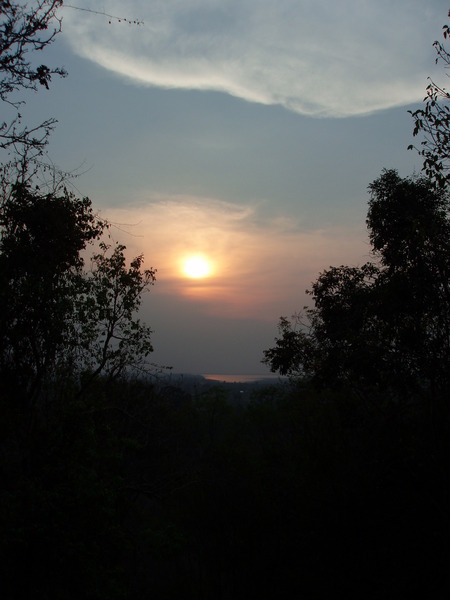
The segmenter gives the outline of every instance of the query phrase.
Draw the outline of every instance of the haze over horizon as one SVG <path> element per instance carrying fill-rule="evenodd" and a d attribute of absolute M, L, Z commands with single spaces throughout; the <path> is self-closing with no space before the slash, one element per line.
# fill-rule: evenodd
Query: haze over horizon
<path fill-rule="evenodd" d="M 279 316 L 297 313 L 310 299 L 304 292 L 324 269 L 336 264 L 360 265 L 371 257 L 365 226 L 368 185 L 386 168 L 396 168 L 402 177 L 420 171 L 421 159 L 406 147 L 413 142 L 413 122 L 408 112 L 421 104 L 429 76 L 443 77 L 432 46 L 447 19 L 448 4 L 440 0 L 425 5 L 417 0 L 354 2 L 280 0 L 276 3 L 173 0 L 125 3 L 80 0 L 76 6 L 143 21 L 143 25 L 132 25 L 67 7 L 63 9 L 63 31 L 49 52 L 52 63 L 65 66 L 69 78 L 52 82 L 50 90 L 31 97 L 24 114 L 34 118 L 54 116 L 60 121 L 50 141 L 49 155 L 60 168 L 82 172 L 74 184 L 113 225 L 111 237 L 127 246 L 130 257 L 144 252 L 145 266 L 157 268 L 157 281 L 143 302 L 142 316 L 154 330 L 154 361 L 185 373 L 264 374 L 268 369 L 260 363 L 263 350 L 272 345 Z M 186 274 L 185 259 L 199 256 L 209 264 L 206 276 Z"/>

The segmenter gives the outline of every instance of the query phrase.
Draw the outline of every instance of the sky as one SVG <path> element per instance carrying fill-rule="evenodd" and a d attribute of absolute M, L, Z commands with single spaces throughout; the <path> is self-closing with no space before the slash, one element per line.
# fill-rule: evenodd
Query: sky
<path fill-rule="evenodd" d="M 157 269 L 157 282 L 144 297 L 141 317 L 153 328 L 154 363 L 171 366 L 176 373 L 266 374 L 269 368 L 262 364 L 263 350 L 273 346 L 279 316 L 291 316 L 312 301 L 305 293 L 320 272 L 333 265 L 361 265 L 371 258 L 365 222 L 369 185 L 386 168 L 396 168 L 402 177 L 420 171 L 420 156 L 406 148 L 412 141 L 413 120 L 407 112 L 422 105 L 428 76 L 442 77 L 432 46 L 447 20 L 448 4 L 440 0 L 212 0 L 72 0 L 77 9 L 64 7 L 62 32 L 44 57 L 47 63 L 67 68 L 68 78 L 54 80 L 50 88 L 30 97 L 23 115 L 33 121 L 52 116 L 59 120 L 47 150 L 56 167 L 79 174 L 74 183 L 78 194 L 89 197 L 100 214 L 110 220 L 112 240 L 125 244 L 130 257 L 144 253 L 145 267 Z M 183 262 L 190 257 L 202 257 L 210 271 L 202 278 L 187 277 Z M 84 8 L 142 22 L 137 26 L 79 9 Z"/>

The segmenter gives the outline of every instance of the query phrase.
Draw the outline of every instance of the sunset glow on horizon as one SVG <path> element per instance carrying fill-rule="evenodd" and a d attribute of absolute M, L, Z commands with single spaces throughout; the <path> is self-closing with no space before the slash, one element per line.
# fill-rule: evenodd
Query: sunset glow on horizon
<path fill-rule="evenodd" d="M 342 264 L 366 261 L 366 233 L 363 218 L 357 226 L 304 229 L 292 219 L 288 221 L 278 216 L 264 218 L 262 211 L 257 205 L 250 207 L 210 198 L 206 201 L 201 198 L 160 196 L 156 195 L 134 207 L 110 209 L 104 216 L 120 227 L 120 235 L 126 246 L 129 259 L 143 252 L 146 266 L 157 268 L 157 281 L 148 303 L 154 302 L 155 296 L 180 299 L 185 310 L 200 306 L 204 314 L 227 319 L 259 319 L 264 322 L 274 323 L 279 315 L 288 313 L 291 304 L 303 306 L 309 299 L 303 294 L 320 270 L 336 261 Z"/>

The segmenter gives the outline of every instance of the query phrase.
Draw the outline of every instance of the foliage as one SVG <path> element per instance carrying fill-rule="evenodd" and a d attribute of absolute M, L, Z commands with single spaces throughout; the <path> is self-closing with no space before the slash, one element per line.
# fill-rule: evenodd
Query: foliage
<path fill-rule="evenodd" d="M 440 188 L 447 186 L 450 180 L 450 108 L 449 103 L 450 95 L 445 86 L 441 86 L 431 79 L 426 89 L 425 107 L 414 111 L 409 111 L 414 120 L 414 126 L 413 135 L 416 136 L 420 134 L 424 137 L 417 152 L 424 158 L 423 169 L 426 175 Z M 441 42 L 435 40 L 434 45 L 437 54 L 436 63 L 443 62 L 446 69 L 450 64 L 450 54 Z M 450 29 L 448 25 L 443 25 L 443 36 L 446 41 L 450 35 Z M 408 149 L 413 149 L 414 145 L 410 145 Z"/>
<path fill-rule="evenodd" d="M 446 470 L 449 454 L 436 456 L 434 439 L 429 439 L 427 411 L 403 415 L 393 408 L 383 412 L 375 405 L 365 405 L 347 392 L 318 391 L 304 381 L 301 385 L 282 385 L 261 389 L 249 403 L 235 404 L 225 398 L 232 385 L 204 390 L 201 383 L 194 398 L 180 402 L 173 388 L 153 397 L 147 419 L 139 419 L 150 428 L 148 442 L 130 462 L 141 518 L 151 514 L 149 546 L 139 545 L 135 560 L 139 570 L 133 580 L 131 597 L 144 597 L 150 588 L 157 597 L 277 598 L 281 595 L 324 598 L 338 594 L 347 597 L 387 598 L 408 596 L 413 590 L 444 598 L 448 589 L 445 566 L 448 556 L 448 537 Z M 161 548 L 158 561 L 154 552 L 165 540 L 171 548 Z"/>
<path fill-rule="evenodd" d="M 450 355 L 449 320 L 450 223 L 448 216 L 448 196 L 443 190 L 436 190 L 427 179 L 401 179 L 395 171 L 386 171 L 368 187 L 371 193 L 367 222 L 376 263 L 368 263 L 360 267 L 332 267 L 319 275 L 310 292 L 314 301 L 314 308 L 307 309 L 308 326 L 297 330 L 285 317 L 280 320 L 280 335 L 274 348 L 265 351 L 265 361 L 275 372 L 311 376 L 318 382 L 330 386 L 345 383 L 360 393 L 377 390 L 393 398 L 404 398 L 428 392 L 443 398 L 448 391 L 448 368 Z"/>
<path fill-rule="evenodd" d="M 143 268 L 142 254 L 127 264 L 124 245 L 109 246 L 103 241 L 110 226 L 95 213 L 89 198 L 80 198 L 70 191 L 68 177 L 40 158 L 56 120 L 50 119 L 30 128 L 23 126 L 21 112 L 26 92 L 49 87 L 53 75 L 65 76 L 65 70 L 38 64 L 37 57 L 54 39 L 62 27 L 58 13 L 63 0 L 43 0 L 27 3 L 0 0 L 0 99 L 5 113 L 0 126 L 0 148 L 9 159 L 0 168 L 0 491 L 0 572 L 2 598 L 126 598 L 127 583 L 123 562 L 130 562 L 129 539 L 135 533 L 126 526 L 132 502 L 125 481 L 135 449 L 143 445 L 136 410 L 139 398 L 135 392 L 133 410 L 128 414 L 128 392 L 121 385 L 134 368 L 145 369 L 151 349 L 151 330 L 136 317 L 143 294 L 155 279 L 155 270 Z M 95 249 L 88 269 L 85 260 L 93 245 Z M 166 522 L 157 522 L 155 530 L 165 530 Z M 148 519 L 140 520 L 141 527 L 148 528 Z M 151 386 L 146 386 L 146 397 L 151 394 Z"/>
<path fill-rule="evenodd" d="M 67 190 L 67 176 L 39 159 L 55 121 L 51 119 L 33 128 L 22 127 L 20 110 L 25 92 L 43 87 L 47 89 L 54 75 L 65 76 L 65 70 L 41 64 L 36 59 L 54 40 L 61 30 L 60 10 L 63 0 L 36 0 L 32 3 L 0 1 L 0 99 L 3 106 L 13 110 L 12 120 L 0 124 L 0 148 L 13 153 L 12 159 L 2 166 L 0 174 L 0 295 L 4 309 L 0 317 L 0 377 L 7 393 L 16 394 L 34 405 L 39 397 L 49 395 L 48 385 L 55 391 L 55 384 L 75 380 L 89 372 L 89 380 L 103 374 L 118 376 L 125 368 L 138 363 L 151 352 L 150 329 L 133 317 L 139 307 L 141 294 L 154 280 L 153 270 L 142 271 L 142 255 L 133 260 L 128 270 L 125 263 L 124 246 L 117 246 L 109 256 L 105 244 L 93 258 L 91 273 L 85 273 L 82 255 L 87 244 L 99 241 L 108 226 L 94 214 L 89 198 L 78 199 Z"/>
<path fill-rule="evenodd" d="M 109 247 L 103 241 L 100 245 L 101 252 L 94 255 L 91 261 L 93 268 L 84 281 L 82 297 L 78 303 L 78 317 L 80 324 L 79 337 L 81 346 L 84 352 L 84 362 L 90 367 L 91 373 L 90 377 L 95 377 L 101 373 L 111 378 L 117 377 L 127 369 L 145 367 L 145 360 L 153 350 L 150 339 L 151 329 L 134 316 L 140 305 L 142 293 L 155 281 L 155 271 L 150 269 L 141 271 L 144 256 L 140 255 L 132 260 L 129 268 L 127 268 L 124 252 L 126 247 L 118 244 L 108 256 Z"/>
<path fill-rule="evenodd" d="M 277 338 L 275 347 L 265 351 L 265 362 L 270 365 L 273 372 L 278 372 L 283 376 L 287 375 L 293 378 L 298 376 L 304 377 L 309 375 L 313 367 L 311 361 L 315 346 L 315 339 L 303 330 L 303 325 L 299 315 L 295 315 L 291 321 L 285 317 L 281 317 L 278 325 L 279 337 Z"/>
<path fill-rule="evenodd" d="M 65 189 L 43 194 L 18 180 L 12 188 L 0 211 L 0 269 L 2 309 L 0 316 L 0 374 L 4 389 L 33 403 L 50 388 L 88 374 L 89 380 L 102 374 L 113 377 L 142 362 L 152 350 L 149 328 L 133 316 L 139 307 L 142 293 L 154 282 L 154 270 L 142 270 L 143 256 L 136 257 L 127 269 L 123 246 L 118 244 L 111 254 L 103 241 L 100 245 L 101 252 L 94 254 L 90 271 L 85 271 L 82 253 L 87 245 L 99 239 L 108 226 L 94 214 L 89 198 L 79 199 Z"/>
<path fill-rule="evenodd" d="M 8 389 L 15 388 L 17 395 L 23 393 L 31 399 L 36 397 L 49 376 L 59 369 L 64 370 L 65 348 L 70 347 L 72 339 L 72 321 L 75 305 L 76 291 L 83 263 L 80 253 L 88 242 L 100 235 L 102 224 L 95 218 L 88 199 L 77 200 L 66 191 L 57 196 L 47 194 L 40 196 L 28 187 L 17 182 L 13 187 L 7 202 L 3 203 L 0 215 L 0 262 L 1 294 L 3 310 L 0 316 L 0 371 L 3 384 Z"/>
<path fill-rule="evenodd" d="M 0 476 L 3 482 L 0 497 L 0 553 L 2 588 L 5 597 L 77 598 L 85 594 L 93 598 L 124 598 L 126 585 L 121 563 L 128 544 L 125 522 L 130 500 L 125 491 L 123 461 L 128 445 L 123 429 L 127 424 L 116 419 L 124 408 L 120 387 L 110 387 L 113 380 L 130 375 L 133 368 L 144 369 L 151 349 L 151 330 L 136 317 L 143 293 L 154 281 L 154 271 L 142 269 L 143 257 L 139 256 L 128 265 L 123 244 L 110 248 L 102 239 L 109 227 L 95 214 L 88 198 L 78 198 L 64 187 L 44 192 L 32 184 L 27 175 L 19 172 L 16 181 L 2 181 L 1 188 L 5 193 L 0 203 L 0 440 Z M 97 246 L 87 270 L 84 258 L 92 244 Z"/>
<path fill-rule="evenodd" d="M 16 99 L 15 94 L 20 91 L 30 90 L 35 91 L 41 86 L 48 89 L 53 75 L 66 76 L 65 70 L 59 67 L 50 67 L 44 64 L 36 64 L 28 55 L 41 52 L 53 42 L 56 36 L 61 30 L 61 20 L 58 16 L 58 11 L 63 4 L 62 0 L 37 0 L 31 3 L 15 2 L 8 0 L 1 0 L 0 8 L 0 100 L 10 106 L 14 112 L 11 120 L 0 123 L 0 148 L 33 149 L 37 154 L 41 153 L 56 122 L 52 117 L 33 127 L 23 126 L 20 109 L 24 104 L 24 100 Z"/>
<path fill-rule="evenodd" d="M 0 465 L 2 484 L 0 495 L 0 528 L 2 533 L 0 544 L 2 594 L 4 598 L 30 597 L 41 598 L 78 598 L 84 595 L 93 598 L 122 598 L 125 585 L 121 563 L 127 547 L 127 540 L 123 524 L 126 508 L 122 467 L 124 442 L 115 425 L 111 405 L 115 401 L 97 388 L 79 399 L 66 394 L 64 401 L 48 403 L 46 409 L 26 432 L 22 432 L 24 415 L 19 413 L 1 437 L 2 458 Z"/>

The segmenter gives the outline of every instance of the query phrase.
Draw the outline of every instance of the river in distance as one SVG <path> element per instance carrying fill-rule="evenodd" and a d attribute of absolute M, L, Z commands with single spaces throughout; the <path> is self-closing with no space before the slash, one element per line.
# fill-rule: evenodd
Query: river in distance
<path fill-rule="evenodd" d="M 247 374 L 201 374 L 205 379 L 227 383 L 250 383 L 258 381 L 264 381 L 270 383 L 271 380 L 275 382 L 280 379 L 284 379 L 275 374 L 255 374 L 251 375 Z"/>

